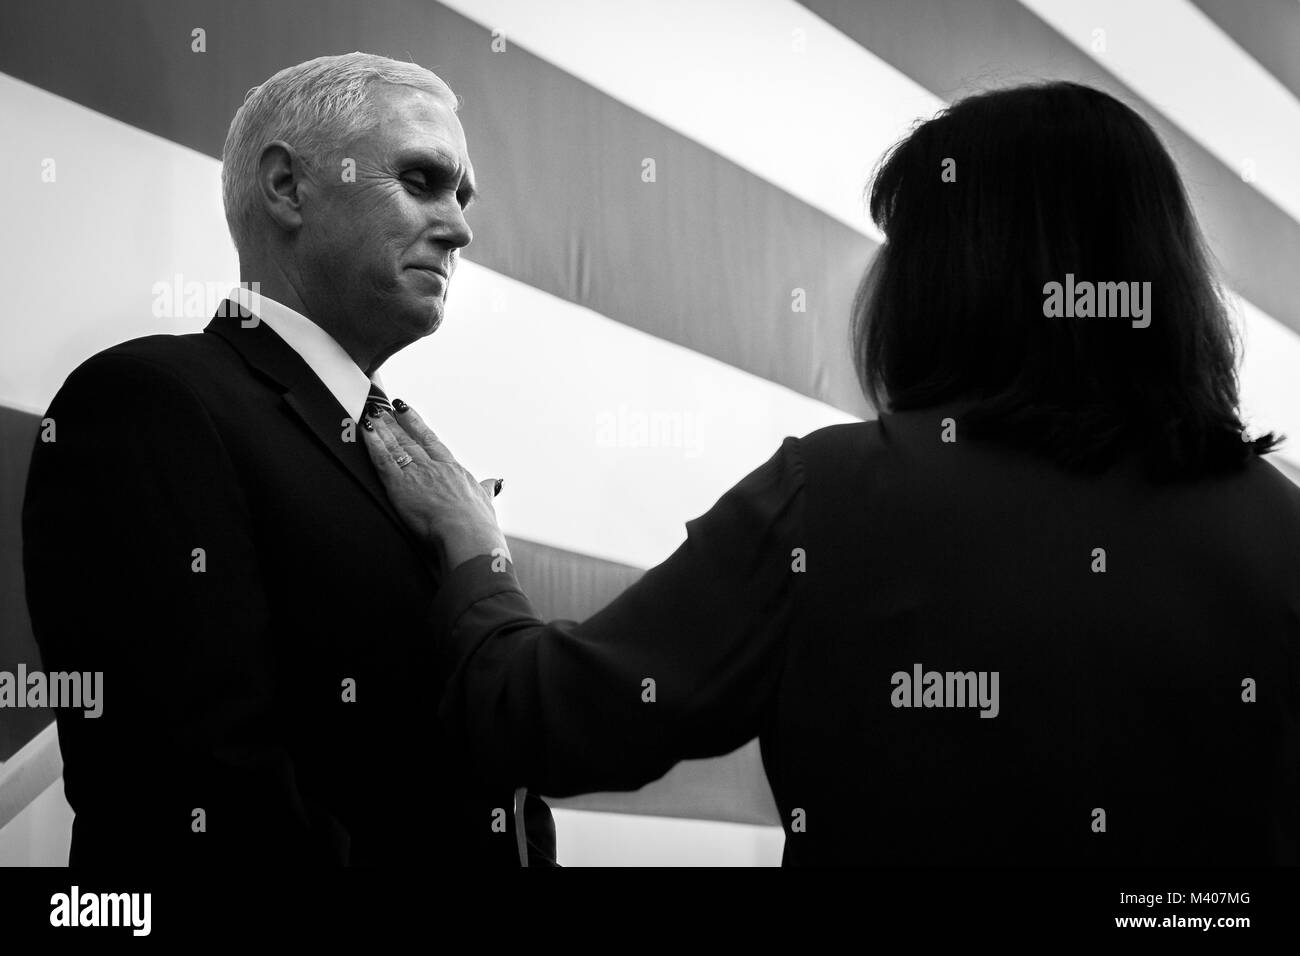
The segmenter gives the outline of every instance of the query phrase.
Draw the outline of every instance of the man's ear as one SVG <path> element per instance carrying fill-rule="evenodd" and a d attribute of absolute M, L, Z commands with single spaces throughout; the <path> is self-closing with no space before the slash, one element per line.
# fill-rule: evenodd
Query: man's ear
<path fill-rule="evenodd" d="M 302 206 L 305 169 L 300 155 L 287 143 L 277 140 L 267 145 L 260 154 L 257 172 L 258 195 L 266 212 L 282 229 L 292 232 L 301 227 L 303 218 Z"/>

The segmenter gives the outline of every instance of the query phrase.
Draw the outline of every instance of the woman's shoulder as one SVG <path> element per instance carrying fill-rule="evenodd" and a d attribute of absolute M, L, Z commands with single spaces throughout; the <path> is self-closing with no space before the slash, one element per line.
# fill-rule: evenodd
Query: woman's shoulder
<path fill-rule="evenodd" d="M 786 442 L 794 449 L 803 483 L 833 498 L 840 488 L 881 492 L 895 490 L 914 497 L 934 493 L 950 499 L 958 486 L 973 489 L 976 497 L 997 486 L 1041 486 L 1076 497 L 1107 485 L 1128 489 L 1128 494 L 1107 498 L 1114 505 L 1123 500 L 1144 508 L 1157 498 L 1175 504 L 1193 502 L 1198 510 L 1248 510 L 1269 515 L 1293 534 L 1300 530 L 1300 469 L 1275 456 L 1247 459 L 1239 468 L 1170 485 L 1153 483 L 1142 471 L 1140 461 L 1126 459 L 1102 476 L 1071 471 L 1030 450 L 999 442 L 974 439 L 963 433 L 960 403 L 884 414 L 875 419 L 828 425 Z"/>
<path fill-rule="evenodd" d="M 866 420 L 824 426 L 795 439 L 800 454 L 818 456 L 851 453 L 860 453 L 880 441 L 881 426 L 878 420 Z"/>
<path fill-rule="evenodd" d="M 899 413 L 886 413 L 874 419 L 829 425 L 813 431 L 797 439 L 799 453 L 809 464 L 840 468 L 851 463 L 856 466 L 871 464 L 882 468 L 889 460 L 900 461 L 911 459 L 906 448 L 928 440 L 940 441 L 945 428 L 955 427 L 951 408 L 942 407 Z"/>

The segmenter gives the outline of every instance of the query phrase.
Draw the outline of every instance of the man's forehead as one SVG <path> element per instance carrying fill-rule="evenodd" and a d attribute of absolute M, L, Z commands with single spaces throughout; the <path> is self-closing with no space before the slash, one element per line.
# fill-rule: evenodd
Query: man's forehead
<path fill-rule="evenodd" d="M 450 154 L 468 164 L 467 146 L 463 128 L 450 104 L 431 93 L 419 89 L 386 84 L 382 91 L 377 91 L 372 101 L 379 123 L 375 132 L 384 140 L 397 147 L 423 147 Z"/>

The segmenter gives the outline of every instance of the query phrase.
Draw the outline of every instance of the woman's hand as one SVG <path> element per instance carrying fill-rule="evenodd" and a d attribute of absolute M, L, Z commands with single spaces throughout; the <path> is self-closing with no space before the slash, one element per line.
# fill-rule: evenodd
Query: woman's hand
<path fill-rule="evenodd" d="M 377 417 L 366 414 L 361 431 L 374 465 L 396 510 L 420 540 L 428 545 L 431 553 L 444 573 L 479 554 L 493 554 L 498 547 L 509 560 L 509 549 L 498 524 L 492 502 L 495 480 L 479 482 L 462 466 L 409 405 L 393 403 L 401 409 L 392 415 L 385 411 Z"/>

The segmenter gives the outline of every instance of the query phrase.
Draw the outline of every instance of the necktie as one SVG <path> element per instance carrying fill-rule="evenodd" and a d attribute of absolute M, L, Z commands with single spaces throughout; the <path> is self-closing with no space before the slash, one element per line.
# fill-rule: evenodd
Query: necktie
<path fill-rule="evenodd" d="M 367 398 L 367 412 L 371 405 L 377 405 L 382 411 L 387 411 L 390 415 L 394 414 L 393 406 L 384 392 L 377 384 L 371 382 L 370 388 Z"/>

